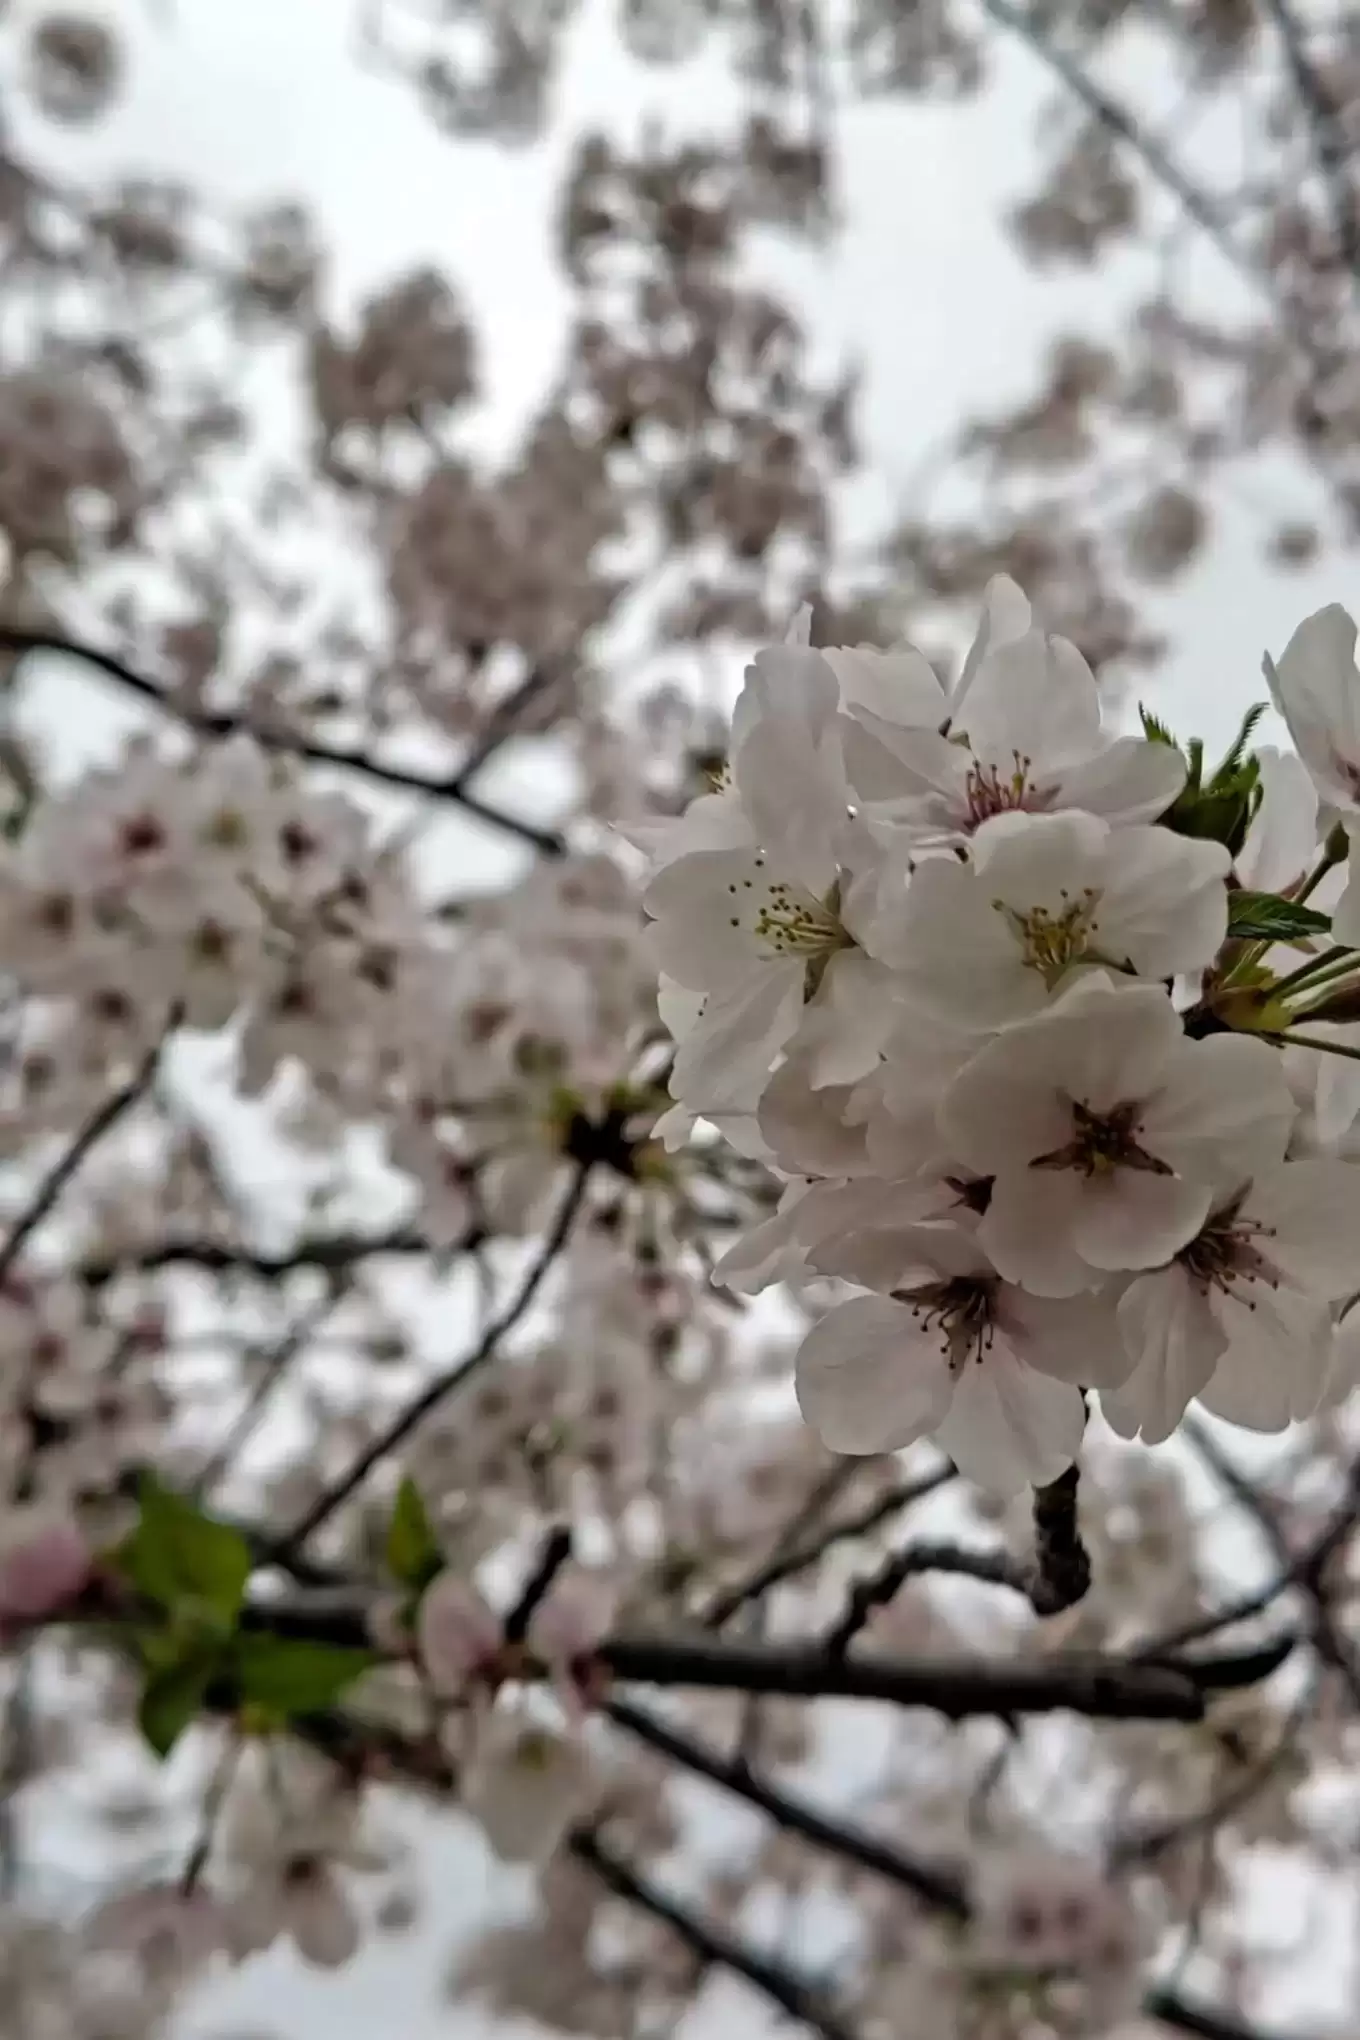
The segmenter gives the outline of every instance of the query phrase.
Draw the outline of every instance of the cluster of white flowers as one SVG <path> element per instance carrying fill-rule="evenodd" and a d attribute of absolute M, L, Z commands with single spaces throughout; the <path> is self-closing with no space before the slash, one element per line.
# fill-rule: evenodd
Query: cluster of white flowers
<path fill-rule="evenodd" d="M 1149 718 L 1138 736 L 1108 731 L 1093 674 L 1072 645 L 1036 629 L 1021 591 L 1001 578 L 989 586 L 982 625 L 951 691 L 914 647 L 813 650 L 803 623 L 784 646 L 757 655 L 734 711 L 728 773 L 677 820 L 638 833 L 655 861 L 646 896 L 664 1015 L 676 1039 L 669 1139 L 703 1116 L 787 1182 L 778 1213 L 739 1242 L 719 1269 L 734 1288 L 828 1276 L 860 1288 L 816 1323 L 798 1353 L 797 1390 L 804 1416 L 834 1450 L 879 1453 L 932 1433 L 967 1476 L 1001 1492 L 1053 1480 L 1078 1455 L 1090 1389 L 1123 1435 L 1164 1440 L 1194 1397 L 1230 1420 L 1273 1431 L 1317 1409 L 1338 1366 L 1335 1324 L 1360 1267 L 1360 1197 L 1346 1147 L 1360 1088 L 1321 1071 L 1346 1042 L 1357 955 L 1326 939 L 1346 851 L 1336 825 L 1360 821 L 1360 692 L 1351 622 L 1333 608 L 1304 623 L 1268 677 L 1301 756 L 1250 755 L 1244 737 L 1215 777 Z M 1350 883 L 1336 903 L 1339 944 L 1360 931 Z"/>

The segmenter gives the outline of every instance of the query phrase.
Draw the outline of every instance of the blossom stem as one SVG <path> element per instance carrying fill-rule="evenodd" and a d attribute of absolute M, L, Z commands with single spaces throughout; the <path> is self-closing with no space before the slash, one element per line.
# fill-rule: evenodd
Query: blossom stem
<path fill-rule="evenodd" d="M 1360 1061 L 1360 1050 L 1334 1041 L 1291 1030 L 1284 1033 L 1264 1032 L 1258 1037 L 1279 1047 L 1293 1046 Z"/>
<path fill-rule="evenodd" d="M 1311 986 L 1335 976 L 1342 976 L 1357 965 L 1357 952 L 1350 948 L 1338 950 L 1334 948 L 1317 957 L 1312 958 L 1284 977 L 1276 980 L 1270 987 L 1271 998 L 1287 994 L 1306 984 Z"/>

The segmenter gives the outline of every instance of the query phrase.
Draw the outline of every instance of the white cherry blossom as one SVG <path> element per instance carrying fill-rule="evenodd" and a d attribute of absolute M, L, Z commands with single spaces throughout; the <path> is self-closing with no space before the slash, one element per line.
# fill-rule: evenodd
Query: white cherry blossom
<path fill-rule="evenodd" d="M 897 934 L 898 982 L 905 997 L 964 1030 L 987 1031 L 1043 1009 L 1075 972 L 1098 964 L 1160 980 L 1205 969 L 1226 935 L 1229 853 L 1219 843 L 1188 840 L 1149 825 L 1115 829 L 1090 814 L 1067 812 L 1052 815 L 1004 815 L 984 824 L 975 835 L 970 866 L 942 856 L 923 860 L 912 879 Z"/>
<path fill-rule="evenodd" d="M 891 817 L 912 839 L 925 843 L 967 841 L 985 821 L 1003 813 L 1081 809 L 1119 824 L 1154 821 L 1174 800 L 1185 778 L 1185 761 L 1176 748 L 1131 736 L 1112 737 L 1102 729 L 1098 691 L 1090 669 L 1072 644 L 1033 629 L 1012 635 L 1002 628 L 974 663 L 952 708 L 947 730 L 909 721 L 897 723 L 864 707 L 851 706 L 855 721 L 876 743 L 871 754 L 862 743 L 847 747 L 854 787 L 861 800 L 890 804 Z"/>
<path fill-rule="evenodd" d="M 1230 1421 L 1261 1431 L 1276 1431 L 1313 1412 L 1324 1394 L 1333 1358 L 1333 1305 L 1355 1290 L 1360 1256 L 1360 1214 L 1350 1166 L 1339 1161 L 1285 1161 L 1218 1201 L 1205 1225 L 1167 1267 L 1135 1278 L 1119 1301 L 1119 1323 L 1134 1369 L 1114 1393 L 1102 1397 L 1102 1406 L 1114 1429 L 1153 1444 L 1169 1437 L 1193 1397 Z"/>
<path fill-rule="evenodd" d="M 1059 1302 L 1031 1296 L 1001 1279 L 972 1232 L 960 1225 L 938 1224 L 863 1232 L 817 1258 L 829 1270 L 889 1292 L 854 1298 L 832 1309 L 804 1339 L 796 1361 L 796 1389 L 803 1416 L 831 1449 L 849 1454 L 891 1451 L 932 1434 L 967 1477 L 1001 1494 L 1053 1480 L 1077 1456 L 1085 1420 L 1079 1384 L 1113 1342 L 1113 1320 L 1101 1299 L 1083 1297 Z"/>
<path fill-rule="evenodd" d="M 1094 972 L 1073 985 L 1048 1011 L 994 1039 L 966 1065 L 941 1101 L 941 1127 L 954 1154 L 979 1175 L 994 1177 L 992 1199 L 979 1227 L 979 1239 L 1004 1276 L 1041 1295 L 1065 1296 L 1098 1286 L 1113 1272 L 1160 1266 L 1198 1233 L 1210 1210 L 1216 1185 L 1245 1179 L 1282 1157 L 1295 1111 L 1275 1050 L 1241 1035 L 1188 1040 L 1168 995 L 1155 986 L 1118 984 Z"/>

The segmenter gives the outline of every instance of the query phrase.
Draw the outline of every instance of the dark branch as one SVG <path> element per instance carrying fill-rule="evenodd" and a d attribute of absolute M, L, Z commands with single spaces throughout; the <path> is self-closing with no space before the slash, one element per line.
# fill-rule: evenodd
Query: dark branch
<path fill-rule="evenodd" d="M 1348 173 L 1348 141 L 1323 81 L 1308 55 L 1304 29 L 1289 0 L 1265 0 L 1265 8 L 1279 35 L 1285 60 L 1297 93 L 1332 216 L 1338 256 L 1353 278 L 1360 279 L 1360 222 Z"/>
<path fill-rule="evenodd" d="M 198 1236 L 168 1236 L 142 1248 L 85 1260 L 73 1270 L 80 1281 L 97 1288 L 124 1274 L 158 1272 L 178 1265 L 214 1274 L 246 1273 L 265 1281 L 276 1281 L 300 1270 L 344 1271 L 358 1262 L 387 1256 L 452 1255 L 476 1251 L 487 1240 L 485 1230 L 476 1225 L 446 1247 L 437 1245 L 420 1232 L 404 1227 L 373 1235 L 345 1233 L 305 1238 L 285 1252 L 270 1253 Z"/>
<path fill-rule="evenodd" d="M 572 1556 L 572 1535 L 569 1528 L 559 1526 L 551 1531 L 545 1542 L 539 1561 L 505 1620 L 503 1633 L 507 1643 L 522 1643 L 535 1614 L 544 1601 L 559 1573 Z"/>
<path fill-rule="evenodd" d="M 1078 1516 L 1079 1467 L 1074 1463 L 1054 1482 L 1034 1490 L 1033 1517 L 1035 1532 L 1035 1560 L 1025 1589 L 1037 1614 L 1047 1617 L 1063 1612 L 1083 1599 L 1091 1586 L 1091 1561 L 1082 1541 Z"/>
<path fill-rule="evenodd" d="M 548 856 L 563 855 L 566 846 L 560 833 L 540 827 L 476 795 L 467 784 L 471 765 L 445 777 L 431 777 L 380 761 L 364 751 L 326 745 L 299 734 L 231 714 L 199 710 L 152 683 L 116 655 L 66 638 L 59 633 L 0 625 L 0 648 L 21 655 L 42 651 L 74 657 L 91 666 L 154 709 L 203 736 L 217 739 L 245 733 L 266 749 L 330 769 L 357 774 L 375 782 L 461 807 L 468 815 L 504 833 L 514 835 Z"/>

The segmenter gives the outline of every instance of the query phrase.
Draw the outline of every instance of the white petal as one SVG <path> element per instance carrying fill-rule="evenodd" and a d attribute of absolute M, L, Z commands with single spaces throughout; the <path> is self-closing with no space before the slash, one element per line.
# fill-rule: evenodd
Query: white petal
<path fill-rule="evenodd" d="M 671 1094 L 699 1114 L 712 1115 L 749 1109 L 761 1089 L 776 1054 L 792 1036 L 802 1012 L 803 970 L 798 963 L 770 963 L 723 997 L 712 994 L 700 1018 L 678 1049 L 671 1077 Z"/>
<path fill-rule="evenodd" d="M 1329 1308 L 1303 1293 L 1283 1287 L 1275 1291 L 1260 1282 L 1237 1284 L 1221 1308 L 1220 1317 L 1228 1337 L 1227 1349 L 1199 1398 L 1206 1407 L 1225 1420 L 1257 1432 L 1276 1433 L 1314 1412 L 1324 1392 L 1332 1363 L 1332 1323 Z"/>
<path fill-rule="evenodd" d="M 1078 1457 L 1086 1418 L 1079 1389 L 1034 1372 L 1015 1357 L 999 1338 L 984 1359 L 967 1363 L 957 1379 L 953 1401 L 946 1417 L 936 1428 L 936 1438 L 964 1476 L 989 1491 L 1009 1497 L 1029 1485 L 1043 1485 L 1057 1478 Z"/>
<path fill-rule="evenodd" d="M 332 1873 L 315 1872 L 311 1881 L 288 1892 L 286 1925 L 302 1959 L 312 1966 L 330 1969 L 344 1967 L 356 1953 L 360 1942 L 359 1924 L 352 1907 Z"/>
<path fill-rule="evenodd" d="M 909 642 L 884 650 L 870 646 L 824 648 L 822 655 L 838 680 L 842 705 L 854 716 L 862 709 L 888 722 L 911 727 L 939 728 L 948 713 L 945 691 L 939 677 L 925 656 Z"/>
<path fill-rule="evenodd" d="M 1056 793 L 1063 806 L 1082 809 L 1117 825 L 1155 822 L 1174 801 L 1184 785 L 1187 770 L 1184 756 L 1176 747 L 1121 736 L 1087 757 L 1063 767 L 1056 777 Z"/>
<path fill-rule="evenodd" d="M 988 652 L 993 648 L 1023 637 L 1031 628 L 1032 614 L 1029 602 L 1020 588 L 1009 576 L 998 574 L 990 578 L 983 592 L 983 608 L 977 632 L 966 656 L 950 699 L 950 713 L 956 720 L 962 711 L 977 671 Z"/>
<path fill-rule="evenodd" d="M 1131 1365 L 1118 1333 L 1114 1298 L 1106 1291 L 1061 1298 L 1039 1297 L 1008 1287 L 1003 1293 L 1000 1321 L 1019 1357 L 1039 1372 L 1076 1385 L 1091 1387 L 1117 1384 L 1128 1374 Z"/>
<path fill-rule="evenodd" d="M 1270 1228 L 1273 1236 L 1259 1241 L 1260 1251 L 1294 1281 L 1326 1300 L 1338 1300 L 1360 1288 L 1360 1165 L 1337 1160 L 1303 1160 L 1286 1163 L 1252 1183 L 1241 1215 Z"/>
<path fill-rule="evenodd" d="M 903 999 L 938 1020 L 975 1033 L 986 1032 L 1049 1006 L 1050 994 L 1042 973 L 1026 966 L 1023 946 L 1012 924 L 994 903 L 994 888 L 951 857 L 932 857 L 921 863 L 910 884 L 900 918 L 898 942 L 888 959 L 896 964 Z"/>
<path fill-rule="evenodd" d="M 1103 1277 L 1078 1254 L 1072 1240 L 1072 1229 L 1082 1195 L 1082 1183 L 1074 1171 L 1034 1171 L 997 1178 L 988 1209 L 978 1225 L 978 1241 L 1005 1279 L 1041 1297 L 1069 1297 L 1097 1287 Z"/>
<path fill-rule="evenodd" d="M 922 1333 L 909 1309 L 877 1297 L 856 1298 L 832 1310 L 806 1335 L 796 1358 L 795 1387 L 803 1418 L 831 1450 L 849 1454 L 868 1454 L 899 1449 L 936 1428 L 948 1406 L 953 1387 L 942 1345 Z"/>
<path fill-rule="evenodd" d="M 1167 1262 L 1200 1231 L 1211 1206 L 1212 1192 L 1208 1184 L 1196 1184 L 1177 1177 L 1128 1167 L 1120 1167 L 1088 1179 L 1073 1220 L 1073 1243 L 1083 1259 L 1097 1269 L 1113 1271 L 1154 1268 Z"/>
<path fill-rule="evenodd" d="M 1122 829 L 1109 840 L 1107 870 L 1093 943 L 1117 963 L 1127 962 L 1144 976 L 1166 978 L 1204 969 L 1211 962 L 1227 933 L 1228 901 L 1225 882 L 1232 862 L 1228 850 L 1218 843 L 1185 839 L 1161 828 L 1141 826 Z"/>
<path fill-rule="evenodd" d="M 806 1058 L 807 1081 L 814 1087 L 852 1085 L 876 1068 L 882 1046 L 896 1020 L 895 981 L 882 965 L 857 950 L 846 950 L 830 958 L 815 997 L 806 1007 L 789 1052 Z"/>
<path fill-rule="evenodd" d="M 1266 676 L 1275 703 L 1288 726 L 1298 752 L 1324 800 L 1346 810 L 1356 807 L 1356 785 L 1348 769 L 1360 765 L 1360 686 L 1355 665 L 1356 625 L 1340 605 L 1330 604 L 1303 621 L 1295 631 L 1277 665 L 1265 661 Z"/>
<path fill-rule="evenodd" d="M 1132 1373 L 1117 1390 L 1101 1392 L 1101 1408 L 1112 1428 L 1125 1438 L 1141 1437 L 1148 1445 L 1164 1442 L 1179 1423 L 1189 1402 L 1206 1385 L 1227 1342 L 1206 1300 L 1184 1269 L 1177 1265 L 1137 1278 L 1124 1293 L 1118 1307 L 1119 1327 L 1132 1364 Z"/>
<path fill-rule="evenodd" d="M 772 944 L 761 931 L 765 915 L 781 911 L 785 895 L 772 893 L 772 887 L 789 877 L 787 870 L 777 870 L 760 850 L 696 851 L 660 868 L 642 898 L 645 912 L 654 917 L 647 940 L 661 972 L 683 986 L 698 990 L 725 989 L 776 955 Z"/>
<path fill-rule="evenodd" d="M 955 713 L 952 729 L 966 732 L 970 749 L 980 762 L 1005 772 L 1013 769 L 1016 756 L 1032 758 L 1040 769 L 1090 756 L 1101 744 L 1099 703 L 1095 680 L 1078 652 L 1064 640 L 1033 631 L 989 650 L 977 667 L 963 707 Z"/>
<path fill-rule="evenodd" d="M 838 726 L 839 690 L 835 676 L 819 652 L 787 645 L 761 652 L 748 670 L 745 685 L 733 712 L 731 759 L 732 779 L 757 840 L 789 867 L 789 874 L 818 894 L 834 876 L 836 839 L 846 820 L 848 801 Z"/>
<path fill-rule="evenodd" d="M 1147 1099 L 1141 1117 L 1141 1143 L 1183 1175 L 1231 1191 L 1282 1159 L 1297 1112 L 1286 1081 L 1279 1050 L 1244 1035 L 1218 1035 L 1202 1041 L 1183 1041 L 1156 1095 Z"/>
<path fill-rule="evenodd" d="M 866 1134 L 863 1124 L 847 1125 L 844 1116 L 850 1093 L 847 1086 L 812 1088 L 806 1058 L 791 1054 L 768 1082 L 759 1105 L 757 1125 L 778 1167 L 793 1175 L 839 1177 L 861 1172 L 868 1164 Z"/>
<path fill-rule="evenodd" d="M 1296 881 L 1313 861 L 1317 837 L 1318 795 L 1306 768 L 1298 755 L 1265 745 L 1256 752 L 1263 796 L 1235 865 L 1239 883 L 1248 889 L 1277 892 Z"/>

